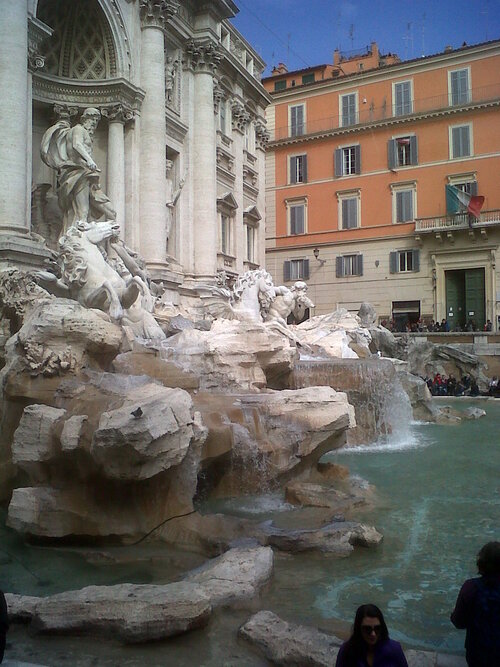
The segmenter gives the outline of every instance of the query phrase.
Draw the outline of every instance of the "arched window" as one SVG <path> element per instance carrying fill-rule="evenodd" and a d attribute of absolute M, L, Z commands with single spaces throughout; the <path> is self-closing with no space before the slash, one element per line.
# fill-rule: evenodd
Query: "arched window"
<path fill-rule="evenodd" d="M 99 80 L 116 77 L 116 54 L 110 29 L 104 14 L 97 0 L 40 0 L 37 13 L 37 17 L 52 28 L 54 32 L 46 47 L 45 72 L 62 77 L 81 80 Z"/>

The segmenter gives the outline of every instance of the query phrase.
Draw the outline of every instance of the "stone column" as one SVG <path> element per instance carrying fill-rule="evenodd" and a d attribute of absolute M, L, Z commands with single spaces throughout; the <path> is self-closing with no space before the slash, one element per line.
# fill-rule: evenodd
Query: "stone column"
<path fill-rule="evenodd" d="M 161 271 L 166 268 L 167 223 L 166 212 L 166 166 L 165 73 L 164 32 L 168 21 L 178 11 L 178 3 L 173 0 L 140 0 L 141 26 L 141 52 L 140 85 L 146 92 L 141 111 L 140 175 L 140 250 L 150 269 Z"/>
<path fill-rule="evenodd" d="M 120 225 L 120 236 L 124 239 L 125 219 L 125 160 L 124 137 L 124 127 L 125 123 L 132 120 L 134 115 L 132 111 L 120 104 L 113 107 L 102 109 L 102 115 L 108 119 L 108 143 L 107 166 L 107 193 L 117 214 L 117 221 Z"/>
<path fill-rule="evenodd" d="M 238 204 L 233 220 L 236 262 L 236 270 L 241 274 L 245 269 L 244 264 L 246 257 L 246 245 L 245 230 L 243 222 L 244 202 L 243 194 L 244 172 L 244 137 L 247 124 L 251 118 L 246 110 L 242 100 L 234 99 L 231 105 L 231 116 L 233 147 L 233 153 L 235 157 L 235 178 L 233 194 Z"/>
<path fill-rule="evenodd" d="M 197 279 L 205 280 L 214 278 L 217 266 L 217 218 L 216 201 L 217 197 L 216 184 L 216 128 L 214 112 L 214 74 L 220 60 L 220 56 L 217 45 L 210 40 L 196 41 L 191 39 L 186 48 L 187 65 L 194 73 L 194 116 L 193 139 L 193 192 L 194 252 L 194 274 Z"/>
<path fill-rule="evenodd" d="M 2 0 L 0 26 L 0 205 L 0 230 L 23 233 L 27 228 L 26 212 L 27 204 L 27 138 L 28 112 L 28 71 L 27 67 L 28 47 L 27 0 Z"/>
<path fill-rule="evenodd" d="M 259 118 L 255 124 L 256 138 L 257 169 L 258 171 L 258 188 L 257 207 L 262 217 L 257 233 L 256 246 L 256 261 L 261 267 L 265 267 L 265 226 L 264 222 L 265 218 L 265 211 L 266 161 L 265 151 L 270 138 L 270 135 L 267 129 L 263 118 Z"/>

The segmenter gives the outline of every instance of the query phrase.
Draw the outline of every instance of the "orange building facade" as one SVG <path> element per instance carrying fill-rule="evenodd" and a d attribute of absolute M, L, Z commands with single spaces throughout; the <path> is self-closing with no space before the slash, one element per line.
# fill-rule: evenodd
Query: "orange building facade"
<path fill-rule="evenodd" d="M 267 126 L 271 133 L 266 159 L 266 262 L 276 284 L 289 284 L 299 279 L 307 280 L 316 315 L 343 307 L 356 312 L 363 301 L 373 302 L 381 321 L 394 319 L 400 329 L 417 320 L 448 320 L 452 329 L 472 325 L 480 330 L 489 319 L 497 330 L 500 314 L 500 262 L 496 263 L 500 236 L 500 40 L 403 62 L 394 54 L 382 55 L 374 42 L 365 53 L 347 58 L 335 51 L 333 64 L 288 73 L 282 64 L 263 83 L 274 99 L 267 111 Z M 452 214 L 447 209 L 445 185 L 453 185 L 471 195 L 485 196 L 479 219 L 464 211 Z"/>

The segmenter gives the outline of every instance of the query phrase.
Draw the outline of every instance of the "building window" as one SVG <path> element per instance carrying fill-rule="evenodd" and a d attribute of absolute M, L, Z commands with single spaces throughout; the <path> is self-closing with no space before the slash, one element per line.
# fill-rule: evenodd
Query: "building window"
<path fill-rule="evenodd" d="M 289 260 L 284 262 L 283 271 L 284 281 L 286 282 L 290 281 L 305 280 L 309 279 L 309 259 L 297 259 L 295 260 Z"/>
<path fill-rule="evenodd" d="M 220 252 L 227 255 L 231 255 L 231 236 L 232 238 L 231 229 L 231 221 L 230 217 L 224 214 L 221 214 L 220 221 Z"/>
<path fill-rule="evenodd" d="M 255 227 L 249 225 L 245 225 L 246 235 L 246 261 L 251 263 L 255 263 L 255 235 L 256 231 Z"/>
<path fill-rule="evenodd" d="M 339 99 L 340 101 L 340 114 L 342 127 L 354 125 L 358 122 L 357 117 L 357 93 L 350 93 L 345 95 L 341 95 Z"/>
<path fill-rule="evenodd" d="M 290 176 L 289 180 L 291 184 L 299 183 L 303 183 L 307 182 L 307 155 L 300 155 L 296 156 L 290 156 Z"/>
<path fill-rule="evenodd" d="M 360 190 L 338 193 L 337 194 L 339 204 L 338 208 L 339 228 L 342 230 L 352 229 L 360 226 Z"/>
<path fill-rule="evenodd" d="M 304 135 L 305 131 L 305 106 L 302 104 L 289 107 L 289 116 L 290 134 L 292 137 Z"/>
<path fill-rule="evenodd" d="M 335 176 L 338 177 L 357 174 L 361 174 L 361 168 L 360 145 L 352 146 L 336 149 L 335 154 Z"/>
<path fill-rule="evenodd" d="M 478 185 L 475 173 L 470 173 L 468 174 L 462 174 L 450 176 L 448 178 L 448 184 L 456 187 L 470 195 L 474 196 L 478 195 Z"/>
<path fill-rule="evenodd" d="M 390 170 L 398 167 L 414 165 L 418 164 L 418 146 L 417 137 L 414 135 L 409 135 L 389 140 L 388 145 L 388 165 Z"/>
<path fill-rule="evenodd" d="M 416 187 L 414 183 L 409 184 L 403 184 L 392 187 L 393 203 L 393 222 L 397 223 L 401 223 L 413 221 L 416 215 Z"/>
<path fill-rule="evenodd" d="M 395 251 L 390 253 L 390 273 L 416 272 L 420 270 L 420 253 L 419 249 L 412 249 L 410 250 Z"/>
<path fill-rule="evenodd" d="M 338 256 L 336 259 L 336 276 L 337 278 L 349 276 L 363 276 L 363 255 L 357 254 L 353 254 L 349 255 Z"/>
<path fill-rule="evenodd" d="M 472 154 L 471 145 L 471 125 L 462 125 L 460 126 L 456 126 L 450 127 L 450 158 L 458 158 L 470 156 Z"/>
<path fill-rule="evenodd" d="M 275 92 L 285 90 L 286 88 L 286 80 L 282 80 L 278 81 L 275 81 L 274 84 L 274 90 Z"/>
<path fill-rule="evenodd" d="M 412 98 L 412 81 L 404 81 L 393 84 L 393 110 L 395 116 L 400 116 L 412 113 L 413 109 Z"/>
<path fill-rule="evenodd" d="M 464 69 L 449 71 L 449 102 L 451 106 L 461 105 L 470 102 L 469 68 Z"/>
<path fill-rule="evenodd" d="M 298 235 L 305 234 L 306 230 L 306 220 L 307 208 L 305 199 L 300 201 L 292 201 L 286 202 L 287 209 L 288 235 Z"/>
<path fill-rule="evenodd" d="M 302 75 L 302 84 L 306 84 L 311 83 L 315 81 L 315 75 L 314 73 L 310 73 L 308 74 Z"/>

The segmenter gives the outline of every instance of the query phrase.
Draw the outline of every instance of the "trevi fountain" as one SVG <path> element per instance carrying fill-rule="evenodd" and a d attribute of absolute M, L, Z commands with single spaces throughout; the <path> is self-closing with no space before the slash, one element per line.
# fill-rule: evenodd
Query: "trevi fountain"
<path fill-rule="evenodd" d="M 496 442 L 500 413 L 496 405 L 480 406 L 464 400 L 457 410 L 433 403 L 422 376 L 436 370 L 472 373 L 484 387 L 485 375 L 479 359 L 444 346 L 403 342 L 379 325 L 369 303 L 356 315 L 341 310 L 299 322 L 313 305 L 304 282 L 277 287 L 264 269 L 249 270 L 233 282 L 222 272 L 217 283 L 198 284 L 196 296 L 172 305 L 158 281 L 152 281 L 141 256 L 123 242 L 112 203 L 100 187 L 89 139 L 100 112 L 86 108 L 79 122 L 59 121 L 42 136 L 42 159 L 58 173 L 58 227 L 47 229 L 47 260 L 44 269 L 7 268 L 0 273 L 2 389 L 0 463 L 1 519 L 0 584 L 6 593 L 11 622 L 6 658 L 45 665 L 332 665 L 358 603 L 375 600 L 386 610 L 392 634 L 404 643 L 410 665 L 462 665 L 460 633 L 451 630 L 446 617 L 477 549 L 498 527 L 498 463 L 486 446 Z"/>

